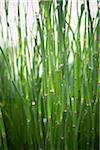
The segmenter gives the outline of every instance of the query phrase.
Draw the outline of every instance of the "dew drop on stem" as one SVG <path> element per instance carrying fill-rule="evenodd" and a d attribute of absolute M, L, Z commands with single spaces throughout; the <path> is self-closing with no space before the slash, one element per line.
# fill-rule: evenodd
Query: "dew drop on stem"
<path fill-rule="evenodd" d="M 61 140 L 64 140 L 64 137 L 62 135 Z"/>
<path fill-rule="evenodd" d="M 35 106 L 35 101 L 32 101 L 32 106 Z"/>
<path fill-rule="evenodd" d="M 43 123 L 46 124 L 47 122 L 47 118 L 43 118 Z"/>

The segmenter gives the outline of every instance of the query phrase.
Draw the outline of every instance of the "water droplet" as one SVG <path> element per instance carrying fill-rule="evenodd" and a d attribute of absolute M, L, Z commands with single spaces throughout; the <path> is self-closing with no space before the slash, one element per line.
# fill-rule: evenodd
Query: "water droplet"
<path fill-rule="evenodd" d="M 95 113 L 93 111 L 92 115 L 95 116 Z"/>
<path fill-rule="evenodd" d="M 44 97 L 47 97 L 49 95 L 46 93 L 45 92 Z"/>
<path fill-rule="evenodd" d="M 65 64 L 60 64 L 59 68 L 60 67 L 61 69 L 64 65 Z"/>
<path fill-rule="evenodd" d="M 63 83 L 61 83 L 61 87 L 63 87 Z"/>
<path fill-rule="evenodd" d="M 61 140 L 64 140 L 64 137 L 62 135 Z"/>
<path fill-rule="evenodd" d="M 47 61 L 47 59 L 45 59 L 45 64 Z"/>
<path fill-rule="evenodd" d="M 87 145 L 89 145 L 89 142 L 87 142 Z"/>
<path fill-rule="evenodd" d="M 27 119 L 28 124 L 30 121 L 30 119 Z"/>
<path fill-rule="evenodd" d="M 94 69 L 90 66 L 88 67 L 90 71 L 91 70 Z"/>
<path fill-rule="evenodd" d="M 81 98 L 82 103 L 84 100 L 84 98 Z"/>
<path fill-rule="evenodd" d="M 61 104 L 59 100 L 58 103 L 59 106 Z"/>
<path fill-rule="evenodd" d="M 74 123 L 72 127 L 75 128 L 75 124 Z"/>
<path fill-rule="evenodd" d="M 71 101 L 74 101 L 74 97 L 73 98 L 72 96 Z"/>
<path fill-rule="evenodd" d="M 54 93 L 54 90 L 52 89 L 50 89 L 50 93 Z"/>
<path fill-rule="evenodd" d="M 35 106 L 35 101 L 32 101 L 32 106 Z"/>
<path fill-rule="evenodd" d="M 89 104 L 89 103 L 86 104 L 88 108 Z"/>
<path fill-rule="evenodd" d="M 46 124 L 47 122 L 47 118 L 43 118 L 43 123 Z"/>
<path fill-rule="evenodd" d="M 67 109 L 66 110 L 65 108 L 64 113 L 67 113 Z"/>

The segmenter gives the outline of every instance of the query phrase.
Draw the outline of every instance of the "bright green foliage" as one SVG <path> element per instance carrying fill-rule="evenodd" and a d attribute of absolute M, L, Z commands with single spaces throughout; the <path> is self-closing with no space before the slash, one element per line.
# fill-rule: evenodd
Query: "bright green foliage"
<path fill-rule="evenodd" d="M 81 13 L 78 19 L 77 31 L 75 34 L 73 31 L 70 24 L 71 19 L 71 15 L 68 15 L 68 1 L 58 0 L 52 1 L 40 1 L 39 4 L 40 14 L 39 19 L 37 16 L 37 33 L 33 40 L 35 44 L 30 46 L 29 46 L 27 26 L 27 14 L 25 11 L 25 33 L 23 38 L 22 35 L 20 8 L 20 0 L 18 4 L 18 22 L 17 26 L 18 36 L 18 40 L 17 47 L 14 47 L 12 42 L 12 47 L 9 47 L 7 44 L 3 47 L 0 46 L 0 149 L 3 150 L 9 149 L 14 150 L 18 149 L 51 150 L 97 150 L 99 143 L 98 139 L 99 137 L 99 124 L 98 120 L 99 112 L 100 81 L 99 68 L 100 61 L 99 60 L 99 25 L 98 14 L 96 19 L 98 22 L 95 28 L 92 29 L 93 23 L 89 15 L 89 11 L 87 10 L 84 15 L 85 19 L 84 26 L 84 35 L 83 48 L 82 48 L 80 28 L 81 28 L 81 23 L 84 11 L 84 4 L 82 4 Z M 7 24 L 8 25 L 8 4 L 5 0 L 5 11 Z M 69 64 L 69 59 L 71 52 L 73 56 L 73 63 Z M 8 33 L 10 29 L 7 25 L 7 36 L 8 42 L 11 40 Z M 42 66 L 42 76 L 40 72 Z M 0 25 L 2 28 L 2 22 Z M 86 28 L 88 24 L 89 28 Z"/>

